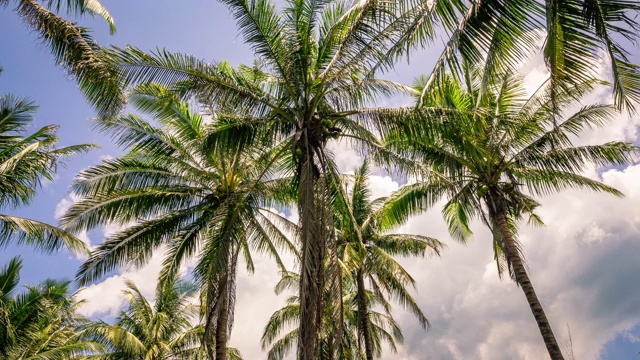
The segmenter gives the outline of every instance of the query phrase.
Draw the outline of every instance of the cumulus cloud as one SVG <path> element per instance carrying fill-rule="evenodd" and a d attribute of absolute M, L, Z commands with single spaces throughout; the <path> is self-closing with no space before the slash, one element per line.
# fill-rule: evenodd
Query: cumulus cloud
<path fill-rule="evenodd" d="M 147 265 L 138 269 L 130 269 L 111 276 L 102 281 L 84 288 L 78 293 L 78 298 L 86 301 L 79 309 L 80 313 L 86 316 L 96 317 L 100 318 L 116 316 L 125 303 L 125 298 L 121 291 L 125 289 L 125 280 L 129 280 L 133 281 L 144 296 L 149 299 L 153 299 L 155 294 L 157 278 L 161 268 L 162 257 L 160 252 L 153 256 Z"/>
<path fill-rule="evenodd" d="M 640 322 L 640 289 L 632 285 L 640 269 L 637 259 L 640 253 L 640 211 L 636 205 L 640 202 L 640 164 L 621 170 L 609 170 L 602 175 L 602 180 L 626 193 L 627 197 L 621 200 L 608 195 L 571 191 L 543 199 L 540 213 L 547 226 L 541 229 L 524 228 L 520 236 L 534 285 L 551 321 L 557 336 L 568 352 L 570 330 L 576 359 L 597 359 L 602 347 L 617 334 Z M 489 233 L 478 222 L 474 238 L 466 245 L 451 243 L 440 259 L 404 261 L 406 266 L 418 281 L 420 303 L 432 321 L 433 328 L 425 335 L 407 313 L 400 319 L 408 338 L 399 357 L 389 355 L 388 359 L 538 359 L 546 357 L 546 351 L 521 290 L 509 279 L 499 280 L 492 256 Z M 408 222 L 403 230 L 448 239 L 446 227 L 436 210 Z"/>

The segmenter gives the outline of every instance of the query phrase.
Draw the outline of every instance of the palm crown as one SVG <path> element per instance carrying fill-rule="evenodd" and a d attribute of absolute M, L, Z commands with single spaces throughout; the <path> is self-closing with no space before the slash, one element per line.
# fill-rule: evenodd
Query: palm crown
<path fill-rule="evenodd" d="M 79 315 L 76 310 L 84 302 L 75 300 L 75 295 L 69 295 L 69 281 L 46 280 L 36 286 L 27 286 L 25 291 L 17 293 L 16 289 L 19 282 L 22 262 L 19 258 L 13 258 L 7 265 L 0 269 L 0 355 L 4 359 L 10 360 L 27 359 L 50 359 L 55 360 L 80 359 L 87 354 L 104 350 L 102 345 L 83 335 L 82 329 L 90 324 L 89 320 Z"/>
<path fill-rule="evenodd" d="M 109 360 L 142 359 L 198 359 L 201 352 L 201 343 L 204 331 L 204 326 L 200 324 L 193 325 L 198 316 L 199 306 L 193 301 L 197 299 L 198 289 L 193 283 L 181 282 L 174 278 L 169 280 L 157 287 L 156 295 L 153 303 L 144 297 L 136 285 L 130 281 L 126 281 L 127 288 L 123 291 L 128 303 L 126 310 L 121 312 L 116 319 L 114 325 L 98 322 L 90 325 L 83 331 L 84 335 L 104 345 L 105 349 L 93 358 Z"/>
<path fill-rule="evenodd" d="M 99 120 L 98 126 L 111 132 L 119 144 L 130 147 L 129 152 L 120 158 L 106 161 L 80 173 L 72 188 L 82 199 L 74 204 L 61 220 L 67 230 L 76 231 L 92 228 L 103 223 L 121 224 L 124 228 L 112 235 L 94 251 L 78 273 L 79 283 L 86 284 L 121 266 L 146 264 L 153 252 L 163 245 L 165 252 L 161 278 L 172 279 L 190 260 L 195 259 L 194 273 L 196 280 L 206 293 L 206 344 L 211 351 L 214 344 L 225 354 L 227 328 L 231 328 L 234 307 L 236 266 L 238 255 L 243 254 L 249 270 L 253 270 L 250 248 L 271 254 L 283 269 L 277 249 L 296 251 L 287 238 L 274 223 L 288 225 L 286 220 L 268 207 L 287 200 L 288 182 L 274 177 L 268 166 L 273 163 L 271 151 L 261 152 L 257 149 L 220 153 L 205 146 L 207 136 L 215 137 L 215 126 L 164 88 L 156 85 L 140 86 L 132 96 L 136 108 L 154 116 L 159 128 L 135 115 Z"/>

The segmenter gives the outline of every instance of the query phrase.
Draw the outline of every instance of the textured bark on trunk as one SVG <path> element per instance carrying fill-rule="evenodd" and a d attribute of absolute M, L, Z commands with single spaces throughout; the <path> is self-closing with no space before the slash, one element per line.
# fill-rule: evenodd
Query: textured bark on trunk
<path fill-rule="evenodd" d="M 531 281 L 527 273 L 516 244 L 508 225 L 506 215 L 503 210 L 496 212 L 496 223 L 504 241 L 507 252 L 510 258 L 517 283 L 519 284 L 523 291 L 536 321 L 551 359 L 556 360 L 564 360 L 564 358 L 542 306 L 536 294 Z"/>
<path fill-rule="evenodd" d="M 363 337 L 365 348 L 365 355 L 367 360 L 373 360 L 373 343 L 369 318 L 369 311 L 366 299 L 366 291 L 363 271 L 360 268 L 357 273 L 358 301 L 358 312 L 360 319 L 360 330 Z"/>
<path fill-rule="evenodd" d="M 316 174 L 310 153 L 311 149 L 307 146 L 305 152 L 300 160 L 300 186 L 298 204 L 301 226 L 302 257 L 301 263 L 300 310 L 300 320 L 298 344 L 298 360 L 316 360 L 318 347 L 317 341 L 322 313 L 322 294 L 324 278 L 324 268 L 323 263 L 325 247 L 317 212 L 317 204 L 315 196 L 315 190 L 318 177 Z"/>
<path fill-rule="evenodd" d="M 228 311 L 229 299 L 227 285 L 227 275 L 223 275 L 219 282 L 220 300 L 220 311 L 218 315 L 216 327 L 216 340 L 215 344 L 216 352 L 216 360 L 226 360 L 227 356 L 228 322 Z"/>

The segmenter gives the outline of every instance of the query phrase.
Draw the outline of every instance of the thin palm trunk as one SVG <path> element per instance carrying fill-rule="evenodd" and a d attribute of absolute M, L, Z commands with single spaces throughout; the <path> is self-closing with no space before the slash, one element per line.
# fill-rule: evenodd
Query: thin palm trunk
<path fill-rule="evenodd" d="M 342 341 L 344 333 L 344 315 L 343 292 L 342 272 L 339 263 L 337 244 L 337 240 L 335 237 L 335 233 L 332 232 L 330 240 L 331 242 L 331 258 L 329 271 L 331 271 L 331 278 L 332 284 L 330 296 L 332 304 L 332 317 L 336 322 L 333 331 L 332 354 L 337 359 L 342 359 L 343 357 Z M 331 223 L 329 228 L 333 228 L 333 223 Z M 323 211 L 327 211 L 325 207 Z"/>
<path fill-rule="evenodd" d="M 549 354 L 552 360 L 564 360 L 563 356 L 543 308 L 535 292 L 534 288 L 525 268 L 515 241 L 507 224 L 507 218 L 504 210 L 497 210 L 495 216 L 495 222 L 502 237 L 506 251 L 514 272 L 516 281 L 522 289 L 539 328 Z"/>
<path fill-rule="evenodd" d="M 220 307 L 216 327 L 216 340 L 215 344 L 216 352 L 216 360 L 226 360 L 227 355 L 228 325 L 228 318 L 229 292 L 227 288 L 228 282 L 228 277 L 226 274 L 219 279 L 220 303 Z"/>
<path fill-rule="evenodd" d="M 362 269 L 357 270 L 357 284 L 358 292 L 357 290 L 358 304 L 358 313 L 360 320 L 360 331 L 364 341 L 366 360 L 373 360 L 373 343 L 369 319 L 369 313 L 366 298 L 366 290 L 365 286 L 364 273 Z"/>
<path fill-rule="evenodd" d="M 312 154 L 312 149 L 307 142 L 300 160 L 300 186 L 298 203 L 301 225 L 302 258 L 301 267 L 300 304 L 300 327 L 298 343 L 298 359 L 303 360 L 317 360 L 317 341 L 322 312 L 322 291 L 324 284 L 324 272 L 323 262 L 325 247 L 321 230 L 320 220 L 317 213 L 317 205 L 315 193 L 318 177 L 314 170 Z"/>

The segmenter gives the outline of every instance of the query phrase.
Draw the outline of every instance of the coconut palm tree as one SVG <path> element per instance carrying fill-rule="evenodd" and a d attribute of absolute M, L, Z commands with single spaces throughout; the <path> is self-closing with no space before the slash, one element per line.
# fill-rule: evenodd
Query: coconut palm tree
<path fill-rule="evenodd" d="M 325 261 L 325 276 L 324 305 L 321 322 L 319 349 L 319 357 L 330 359 L 335 352 L 335 336 L 340 336 L 339 358 L 372 359 L 381 355 L 381 344 L 383 339 L 395 350 L 395 341 L 402 341 L 401 333 L 391 314 L 391 307 L 388 298 L 398 301 L 405 309 L 413 313 L 425 328 L 428 324 L 427 319 L 409 292 L 406 287 L 415 285 L 414 279 L 392 256 L 423 256 L 429 253 L 438 254 L 443 245 L 437 240 L 423 236 L 387 233 L 407 220 L 405 215 L 416 213 L 419 209 L 403 209 L 402 216 L 396 216 L 396 207 L 388 203 L 386 198 L 372 199 L 368 188 L 369 174 L 369 164 L 366 159 L 350 181 L 345 181 L 336 192 L 341 193 L 334 198 L 334 224 L 336 233 L 336 259 L 329 255 Z M 288 299 L 285 307 L 273 314 L 263 334 L 263 348 L 270 348 L 269 359 L 281 359 L 287 355 L 298 340 L 299 328 L 287 329 L 294 325 L 300 311 L 299 296 L 293 296 Z M 275 292 L 279 294 L 286 289 L 298 289 L 300 275 L 292 272 L 284 272 Z M 339 296 L 337 300 L 331 289 L 333 285 L 329 270 L 336 260 L 341 275 Z M 384 313 L 374 311 L 374 307 L 381 307 Z"/>
<path fill-rule="evenodd" d="M 0 357 L 7 360 L 38 359 L 67 360 L 80 359 L 87 354 L 103 350 L 101 345 L 82 336 L 80 330 L 89 324 L 88 320 L 77 314 L 77 309 L 83 302 L 75 300 L 75 295 L 69 295 L 69 282 L 47 280 L 36 286 L 27 286 L 26 292 L 16 294 L 22 262 L 19 258 L 13 258 L 7 265 L 0 270 Z"/>
<path fill-rule="evenodd" d="M 299 329 L 298 324 L 300 308 L 299 297 L 293 294 L 286 301 L 286 305 L 271 316 L 264 330 L 262 338 L 262 347 L 269 350 L 267 357 L 270 360 L 282 360 L 293 351 L 298 340 Z M 342 282 L 341 300 L 343 304 L 340 316 L 343 322 L 342 326 L 339 355 L 339 359 L 366 359 L 365 353 L 359 343 L 359 330 L 361 326 L 361 319 L 358 314 L 358 287 L 351 277 Z M 397 351 L 397 344 L 401 344 L 403 340 L 402 332 L 398 324 L 391 315 L 391 306 L 386 299 L 377 292 L 367 289 L 366 294 L 367 305 L 373 308 L 381 308 L 382 312 L 374 310 L 370 311 L 367 320 L 370 331 L 374 353 L 379 357 L 382 352 L 382 345 L 386 343 L 393 352 Z M 318 359 L 332 359 L 334 340 L 338 326 L 336 322 L 335 315 L 329 301 L 334 297 L 328 287 L 324 292 L 326 299 L 321 322 L 319 341 L 319 354 Z M 294 272 L 283 272 L 282 277 L 275 289 L 278 295 L 286 290 L 298 291 L 300 275 Z"/>
<path fill-rule="evenodd" d="M 370 313 L 368 280 L 377 297 L 381 299 L 391 298 L 396 300 L 407 310 L 413 313 L 418 319 L 423 328 L 427 328 L 428 320 L 405 287 L 415 285 L 415 281 L 407 271 L 395 260 L 394 256 L 412 257 L 425 255 L 429 253 L 438 255 L 444 245 L 436 239 L 418 235 L 387 233 L 404 222 L 405 217 L 397 217 L 387 209 L 395 209 L 395 204 L 390 204 L 386 197 L 372 200 L 369 188 L 369 165 L 367 159 L 357 170 L 349 187 L 344 189 L 343 193 L 348 194 L 347 203 L 338 203 L 335 222 L 338 235 L 338 251 L 341 268 L 356 286 L 355 297 L 358 320 L 357 326 L 360 343 L 364 349 L 366 360 L 372 360 L 376 351 L 371 326 Z M 413 212 L 411 210 L 403 209 L 403 213 Z"/>
<path fill-rule="evenodd" d="M 109 360 L 125 360 L 204 359 L 207 353 L 202 351 L 201 342 L 204 332 L 204 324 L 197 324 L 200 307 L 197 303 L 198 295 L 198 289 L 193 283 L 178 281 L 174 278 L 166 281 L 157 287 L 155 298 L 152 302 L 145 298 L 135 284 L 129 280 L 125 282 L 127 287 L 123 292 L 128 302 L 126 310 L 120 312 L 113 325 L 102 322 L 94 324 L 84 329 L 84 335 L 94 339 L 106 346 L 104 351 L 93 358 Z"/>
<path fill-rule="evenodd" d="M 444 197 L 447 201 L 442 212 L 452 234 L 456 239 L 465 240 L 470 234 L 470 221 L 478 219 L 491 229 L 493 234 L 492 244 L 500 273 L 507 267 L 514 281 L 522 288 L 552 360 L 563 357 L 551 327 L 529 277 L 522 248 L 517 239 L 517 221 L 528 217 L 534 224 L 542 224 L 533 211 L 539 205 L 535 198 L 571 188 L 586 189 L 622 196 L 616 189 L 581 174 L 586 165 L 600 166 L 628 164 L 639 149 L 631 144 L 617 141 L 598 145 L 574 145 L 575 137 L 585 129 L 604 125 L 614 118 L 617 113 L 611 105 L 587 105 L 557 123 L 555 110 L 576 104 L 575 99 L 593 88 L 593 82 L 581 83 L 558 94 L 551 81 L 547 81 L 536 93 L 529 97 L 522 87 L 522 78 L 508 73 L 493 80 L 488 92 L 480 92 L 478 86 L 483 73 L 469 71 L 468 88 L 451 78 L 423 97 L 419 106 L 434 106 L 455 109 L 455 116 L 428 121 L 433 131 L 427 135 L 407 137 L 400 134 L 389 135 L 389 144 L 400 152 L 408 151 L 433 169 L 430 177 L 404 188 L 393 196 L 393 203 L 401 217 L 403 208 L 431 206 Z M 423 83 L 418 82 L 418 94 Z"/>
<path fill-rule="evenodd" d="M 61 221 L 66 230 L 77 232 L 112 222 L 123 227 L 99 245 L 80 269 L 77 278 L 84 285 L 121 266 L 146 264 L 153 253 L 159 249 L 165 254 L 160 279 L 171 279 L 190 261 L 195 261 L 194 276 L 199 286 L 205 290 L 204 303 L 206 308 L 204 342 L 212 358 L 225 359 L 227 342 L 233 321 L 235 290 L 238 256 L 243 255 L 249 271 L 254 271 L 250 249 L 270 254 L 283 269 L 277 249 L 287 249 L 295 253 L 296 249 L 275 224 L 287 225 L 287 220 L 269 209 L 280 201 L 287 201 L 288 181 L 274 177 L 270 169 L 273 157 L 269 149 L 244 148 L 240 146 L 222 153 L 206 146 L 208 137 L 218 136 L 216 128 L 225 126 L 220 119 L 209 120 L 160 85 L 140 86 L 131 96 L 136 109 L 152 116 L 157 126 L 133 114 L 99 120 L 97 126 L 114 137 L 116 143 L 129 148 L 128 152 L 119 158 L 105 161 L 80 173 L 71 188 L 82 199 L 72 205 Z"/>
<path fill-rule="evenodd" d="M 58 139 L 56 135 L 57 125 L 47 125 L 31 133 L 27 132 L 33 121 L 33 114 L 37 108 L 33 102 L 8 94 L 0 97 L 0 212 L 0 247 L 4 247 L 11 243 L 26 244 L 47 252 L 55 251 L 65 247 L 74 253 L 87 255 L 88 249 L 83 242 L 70 234 L 46 223 L 4 213 L 5 211 L 28 205 L 35 196 L 43 181 L 53 181 L 57 169 L 68 157 L 90 149 L 93 145 L 79 145 L 55 148 Z"/>

